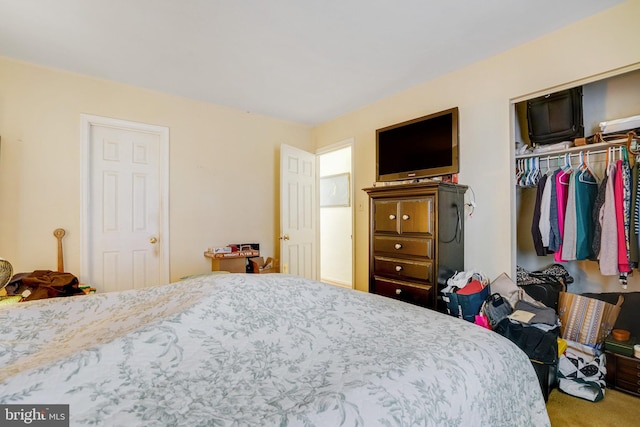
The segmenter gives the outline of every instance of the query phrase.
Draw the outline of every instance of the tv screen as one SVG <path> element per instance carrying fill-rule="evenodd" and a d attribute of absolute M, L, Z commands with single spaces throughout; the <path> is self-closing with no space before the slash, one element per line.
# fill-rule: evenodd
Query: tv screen
<path fill-rule="evenodd" d="M 376 130 L 377 164 L 376 181 L 390 181 L 425 178 L 459 173 L 458 138 L 458 107 L 450 109 Z"/>

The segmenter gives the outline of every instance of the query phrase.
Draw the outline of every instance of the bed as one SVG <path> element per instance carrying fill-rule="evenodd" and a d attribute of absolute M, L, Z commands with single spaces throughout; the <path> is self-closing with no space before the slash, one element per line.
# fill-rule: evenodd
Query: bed
<path fill-rule="evenodd" d="M 139 290 L 42 300 L 0 307 L 0 404 L 69 404 L 71 425 L 138 426 L 270 426 L 550 426 L 538 379 L 527 356 L 507 339 L 476 325 L 437 312 L 379 296 L 281 274 L 214 274 L 200 276 L 167 285 Z"/>

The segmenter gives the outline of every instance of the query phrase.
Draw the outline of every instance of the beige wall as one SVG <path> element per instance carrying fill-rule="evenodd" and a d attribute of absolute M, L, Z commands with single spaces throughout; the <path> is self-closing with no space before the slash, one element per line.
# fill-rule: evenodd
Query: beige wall
<path fill-rule="evenodd" d="M 499 55 L 456 71 L 314 128 L 311 137 L 318 148 L 351 137 L 355 138 L 354 157 L 356 174 L 354 185 L 356 190 L 355 204 L 367 206 L 366 193 L 358 190 L 372 185 L 375 179 L 375 129 L 391 124 L 456 106 L 460 108 L 460 182 L 472 186 L 477 204 L 474 215 L 466 221 L 465 269 L 481 269 L 493 278 L 504 271 L 512 273 L 515 269 L 515 192 L 512 183 L 513 157 L 512 100 L 640 62 L 640 50 L 636 22 L 640 14 L 640 1 L 631 1 Z M 356 289 L 368 289 L 368 214 L 366 210 L 355 212 L 355 257 Z M 640 290 L 636 283 L 629 287 Z"/>
<path fill-rule="evenodd" d="M 203 254 L 207 247 L 232 243 L 259 242 L 264 256 L 277 256 L 278 213 L 279 147 L 282 142 L 310 151 L 310 129 L 306 126 L 251 114 L 241 111 L 115 83 L 0 58 L 0 256 L 11 261 L 16 271 L 56 268 L 56 241 L 51 232 L 60 226 L 68 232 L 64 239 L 65 269 L 80 275 L 80 114 L 83 113 L 166 126 L 170 128 L 170 235 L 171 279 L 208 271 L 211 265 Z"/>

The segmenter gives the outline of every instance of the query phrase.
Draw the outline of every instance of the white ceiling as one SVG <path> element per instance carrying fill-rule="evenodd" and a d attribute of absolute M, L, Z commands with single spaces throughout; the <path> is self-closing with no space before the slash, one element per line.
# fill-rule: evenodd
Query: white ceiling
<path fill-rule="evenodd" d="M 12 58 L 161 91 L 306 124 L 318 124 L 453 70 L 501 52 L 622 2 L 617 0 L 260 0 L 0 0 L 0 56 Z"/>

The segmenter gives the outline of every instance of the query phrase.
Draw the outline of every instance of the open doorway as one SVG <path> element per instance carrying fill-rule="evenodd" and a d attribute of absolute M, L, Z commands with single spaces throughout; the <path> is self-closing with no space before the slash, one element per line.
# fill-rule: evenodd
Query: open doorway
<path fill-rule="evenodd" d="M 317 152 L 317 159 L 319 183 L 319 231 L 320 253 L 320 281 L 349 288 L 353 288 L 353 168 L 352 157 L 353 139 L 348 140 L 325 148 Z"/>

